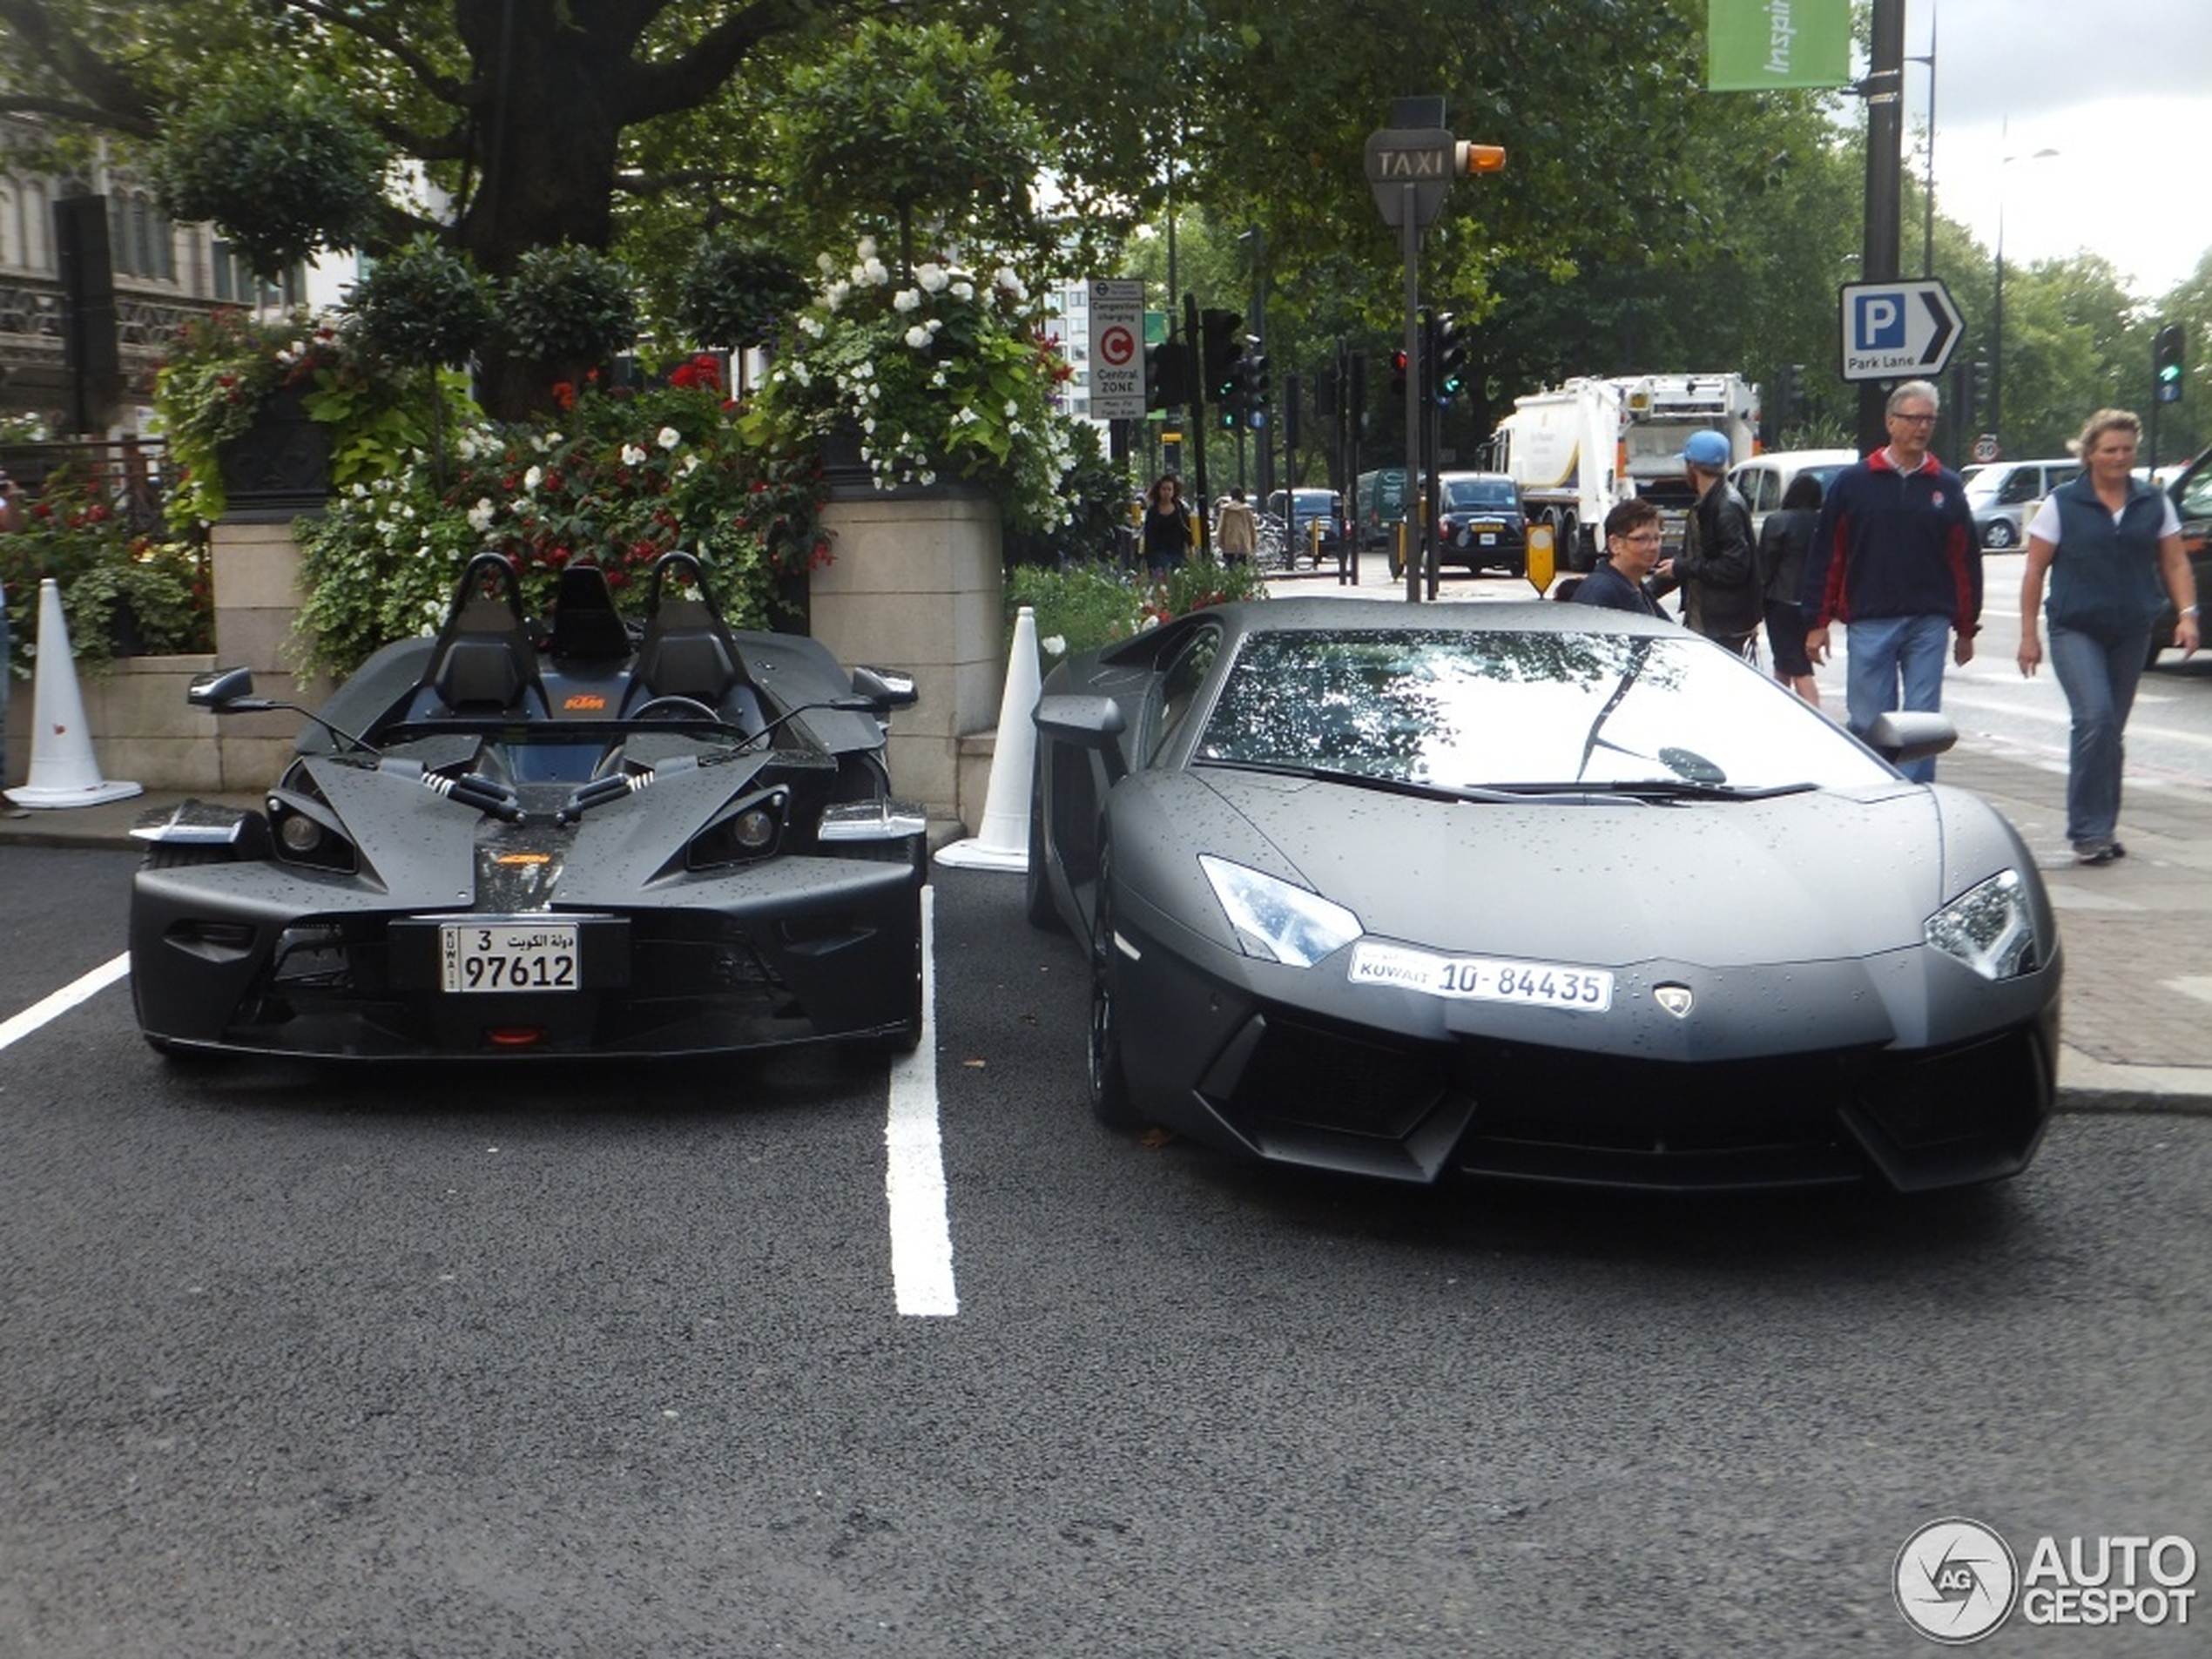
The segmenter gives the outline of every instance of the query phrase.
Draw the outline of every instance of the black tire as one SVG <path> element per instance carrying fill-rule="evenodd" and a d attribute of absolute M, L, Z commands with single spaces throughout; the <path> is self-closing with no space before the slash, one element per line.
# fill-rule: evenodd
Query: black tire
<path fill-rule="evenodd" d="M 1130 1132 L 1143 1128 L 1145 1120 L 1131 1101 L 1126 1078 L 1119 1019 L 1115 1005 L 1110 848 L 1101 848 L 1090 943 L 1091 995 L 1088 1062 L 1091 1103 L 1095 1118 L 1108 1129 Z"/>
<path fill-rule="evenodd" d="M 1043 754 L 1041 749 L 1033 767 L 1028 817 L 1027 858 L 1025 874 L 1025 914 L 1030 926 L 1041 931 L 1064 934 L 1069 930 L 1055 903 L 1047 873 L 1049 850 L 1043 813 Z"/>

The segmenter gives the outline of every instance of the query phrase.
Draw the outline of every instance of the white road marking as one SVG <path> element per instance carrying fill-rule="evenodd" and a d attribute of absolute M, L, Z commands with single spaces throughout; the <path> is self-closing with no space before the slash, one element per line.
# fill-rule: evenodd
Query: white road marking
<path fill-rule="evenodd" d="M 29 1008 L 0 1023 L 0 1049 L 3 1049 L 35 1032 L 129 974 L 129 956 L 125 952 L 53 993 Z"/>
<path fill-rule="evenodd" d="M 922 1015 L 920 1039 L 913 1053 L 896 1057 L 890 1069 L 887 1126 L 887 1190 L 897 1312 L 905 1316 L 944 1317 L 958 1313 L 939 1122 L 934 1009 L 934 887 L 925 885 L 921 895 L 922 958 Z"/>

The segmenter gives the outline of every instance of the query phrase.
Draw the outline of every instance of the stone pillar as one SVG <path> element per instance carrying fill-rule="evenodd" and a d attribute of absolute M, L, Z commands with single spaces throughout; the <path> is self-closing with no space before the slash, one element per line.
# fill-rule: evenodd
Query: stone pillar
<path fill-rule="evenodd" d="M 894 792 L 927 807 L 933 817 L 971 826 L 981 821 L 985 803 L 961 798 L 961 740 L 995 727 L 1005 674 L 1002 529 L 996 506 L 981 495 L 939 490 L 875 492 L 865 488 L 838 491 L 823 513 L 833 563 L 812 573 L 810 632 L 845 664 L 868 664 L 911 671 L 917 678 L 920 702 L 893 718 L 889 756 Z"/>
<path fill-rule="evenodd" d="M 280 521 L 228 515 L 211 527 L 210 545 L 215 610 L 215 661 L 223 667 L 250 666 L 260 694 L 312 708 L 319 707 L 334 688 L 333 681 L 294 673 L 293 624 L 301 604 L 300 556 L 288 517 Z M 258 792 L 274 780 L 287 760 L 300 725 L 300 717 L 282 713 L 223 717 L 218 738 L 219 777 L 209 786 L 226 791 Z"/>

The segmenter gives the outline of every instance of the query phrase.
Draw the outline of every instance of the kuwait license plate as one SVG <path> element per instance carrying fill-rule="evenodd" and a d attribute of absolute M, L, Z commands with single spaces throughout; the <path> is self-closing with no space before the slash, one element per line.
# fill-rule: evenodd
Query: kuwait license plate
<path fill-rule="evenodd" d="M 455 994 L 513 992 L 574 991 L 580 986 L 579 928 L 573 923 L 549 923 L 540 920 L 440 924 L 441 989 Z"/>
<path fill-rule="evenodd" d="M 1442 998 L 1512 1002 L 1560 1008 L 1608 1011 L 1614 987 L 1611 972 L 1534 961 L 1447 955 L 1402 947 L 1363 942 L 1354 948 L 1349 970 L 1351 983 L 1395 987 Z"/>

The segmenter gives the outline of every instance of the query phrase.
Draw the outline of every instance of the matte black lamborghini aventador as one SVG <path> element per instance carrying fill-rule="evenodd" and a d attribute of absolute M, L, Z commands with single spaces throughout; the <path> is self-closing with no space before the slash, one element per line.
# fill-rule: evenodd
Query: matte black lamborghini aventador
<path fill-rule="evenodd" d="M 911 1044 L 920 1031 L 922 813 L 890 797 L 883 716 L 914 700 L 911 679 L 880 670 L 845 671 L 813 640 L 726 628 L 691 556 L 676 553 L 653 568 L 642 616 L 625 620 L 601 570 L 584 563 L 564 570 L 550 618 L 528 618 L 513 566 L 492 553 L 470 563 L 442 633 L 381 651 L 317 712 L 258 813 L 190 804 L 138 826 L 149 846 L 132 894 L 131 977 L 140 1028 L 157 1050 L 348 1057 L 698 1055 L 835 1039 Z M 203 676 L 190 697 L 216 714 L 267 711 L 246 669 Z"/>
<path fill-rule="evenodd" d="M 1388 606 L 1354 599 L 1288 598 L 1200 611 L 1056 669 L 1039 700 L 1029 914 L 1086 941 L 1091 968 L 1090 1092 L 1100 1116 L 1122 1127 L 1150 1121 L 1241 1154 L 1421 1182 L 1454 1170 L 1521 1179 L 1676 1188 L 1787 1187 L 1875 1179 L 1903 1190 L 1978 1183 L 2014 1175 L 2032 1159 L 2054 1102 L 2060 958 L 2054 918 L 2032 857 L 2003 817 L 1969 792 L 1907 782 L 1892 762 L 1949 747 L 1956 734 L 1940 715 L 1886 716 L 1865 745 L 1732 655 L 1668 622 L 1559 604 Z"/>

